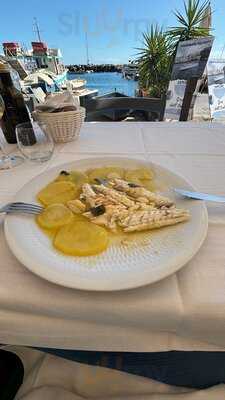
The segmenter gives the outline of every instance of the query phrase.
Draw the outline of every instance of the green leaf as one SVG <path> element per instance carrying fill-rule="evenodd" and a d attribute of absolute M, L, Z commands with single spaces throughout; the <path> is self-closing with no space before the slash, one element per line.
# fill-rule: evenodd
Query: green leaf
<path fill-rule="evenodd" d="M 148 90 L 149 95 L 159 97 L 166 93 L 171 73 L 172 58 L 174 51 L 174 45 L 172 39 L 165 34 L 162 28 L 157 25 L 152 24 L 148 30 L 142 34 L 142 47 L 137 48 L 136 61 L 138 62 L 139 74 L 139 85 L 143 88 Z"/>
<path fill-rule="evenodd" d="M 178 23 L 178 27 L 171 27 L 167 30 L 166 34 L 175 42 L 192 39 L 192 38 L 203 37 L 210 35 L 211 28 L 203 28 L 201 25 L 207 14 L 208 8 L 211 3 L 207 0 L 201 3 L 200 0 L 187 0 L 184 3 L 184 14 L 176 10 L 174 13 Z"/>

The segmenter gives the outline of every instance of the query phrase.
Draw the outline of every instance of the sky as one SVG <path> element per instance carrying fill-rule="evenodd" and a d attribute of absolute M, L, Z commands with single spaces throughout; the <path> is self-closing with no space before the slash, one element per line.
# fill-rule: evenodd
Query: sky
<path fill-rule="evenodd" d="M 0 13 L 0 43 L 7 41 L 17 41 L 30 48 L 30 42 L 38 39 L 33 29 L 33 21 L 36 16 L 40 26 L 42 40 L 48 43 L 49 47 L 60 47 L 65 64 L 87 63 L 86 43 L 86 31 L 88 40 L 89 58 L 90 63 L 125 63 L 130 59 L 134 58 L 137 52 L 136 48 L 141 46 L 141 34 L 152 22 L 157 23 L 165 28 L 175 25 L 176 21 L 172 11 L 176 9 L 183 11 L 183 0 L 178 0 L 59 0 L 10 0 L 1 2 Z M 215 40 L 212 53 L 213 57 L 220 57 L 225 43 L 225 0 L 212 0 L 213 18 L 213 24 Z"/>

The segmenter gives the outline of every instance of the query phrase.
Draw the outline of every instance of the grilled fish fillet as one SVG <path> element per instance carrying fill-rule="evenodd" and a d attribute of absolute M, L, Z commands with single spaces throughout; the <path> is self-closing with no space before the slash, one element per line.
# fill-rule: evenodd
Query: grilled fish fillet
<path fill-rule="evenodd" d="M 92 185 L 92 187 L 96 193 L 100 193 L 111 199 L 128 207 L 134 206 L 135 205 L 135 201 L 130 199 L 125 195 L 121 193 L 118 192 L 118 191 L 111 188 L 109 188 L 103 185 Z"/>
<path fill-rule="evenodd" d="M 165 197 L 153 192 L 151 192 L 143 187 L 130 187 L 128 183 L 128 182 L 125 181 L 120 179 L 115 179 L 113 180 L 112 181 L 112 185 L 115 190 L 120 191 L 125 193 L 136 200 L 140 199 L 140 202 L 145 202 L 145 199 L 147 199 L 149 203 L 153 203 L 157 206 L 155 207 L 160 207 L 164 206 L 169 207 L 173 205 L 173 201 Z"/>
<path fill-rule="evenodd" d="M 124 180 L 115 178 L 108 182 L 110 188 L 103 185 L 94 185 L 84 184 L 82 190 L 81 199 L 85 201 L 88 207 L 95 207 L 101 205 L 105 205 L 105 210 L 102 215 L 96 216 L 92 214 L 91 210 L 82 214 L 94 223 L 98 225 L 104 226 L 115 233 L 119 225 L 124 232 L 129 232 L 149 230 L 171 225 L 186 221 L 191 217 L 188 211 L 176 208 L 172 200 L 141 187 L 132 187 Z M 76 206 L 80 205 L 77 202 Z"/>
<path fill-rule="evenodd" d="M 122 205 L 106 205 L 105 208 L 105 213 L 101 215 L 97 216 L 94 216 L 91 212 L 87 212 L 83 214 L 86 218 L 90 219 L 91 221 L 92 222 L 98 225 L 104 226 L 113 231 L 114 232 L 116 232 L 117 228 L 117 222 L 119 215 L 124 215 L 124 211 L 125 212 L 126 212 L 126 208 Z"/>
<path fill-rule="evenodd" d="M 118 224 L 122 227 L 125 232 L 148 230 L 154 229 L 162 227 L 176 224 L 181 222 L 186 221 L 190 218 L 189 212 L 185 210 L 174 208 L 176 209 L 165 209 L 161 210 L 157 209 L 154 209 L 150 211 L 138 211 L 134 214 L 123 217 L 119 217 Z"/>

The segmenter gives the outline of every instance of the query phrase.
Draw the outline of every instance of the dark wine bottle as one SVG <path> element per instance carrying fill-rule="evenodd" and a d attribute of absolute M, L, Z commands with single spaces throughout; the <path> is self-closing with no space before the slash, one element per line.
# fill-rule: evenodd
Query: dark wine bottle
<path fill-rule="evenodd" d="M 15 87 L 11 76 L 9 67 L 7 63 L 0 62 L 0 93 L 4 101 L 5 106 L 5 110 L 3 116 L 1 120 L 1 127 L 3 131 L 5 137 L 8 143 L 16 143 L 16 125 L 21 123 L 30 122 L 29 114 L 25 105 L 24 99 L 22 93 Z"/>

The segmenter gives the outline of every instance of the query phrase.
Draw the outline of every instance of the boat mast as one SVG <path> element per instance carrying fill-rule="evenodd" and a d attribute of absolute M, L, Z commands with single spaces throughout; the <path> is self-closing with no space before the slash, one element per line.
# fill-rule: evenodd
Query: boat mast
<path fill-rule="evenodd" d="M 85 34 L 86 44 L 86 51 L 87 61 L 87 65 L 91 64 L 90 63 L 89 56 L 89 52 L 88 39 L 88 35 L 86 30 Z"/>
<path fill-rule="evenodd" d="M 224 43 L 221 53 L 220 57 L 222 60 L 224 52 L 225 48 L 225 44 Z"/>
<path fill-rule="evenodd" d="M 40 30 L 38 24 L 36 16 L 34 19 L 34 32 L 37 34 L 39 42 L 42 42 L 40 34 Z"/>

